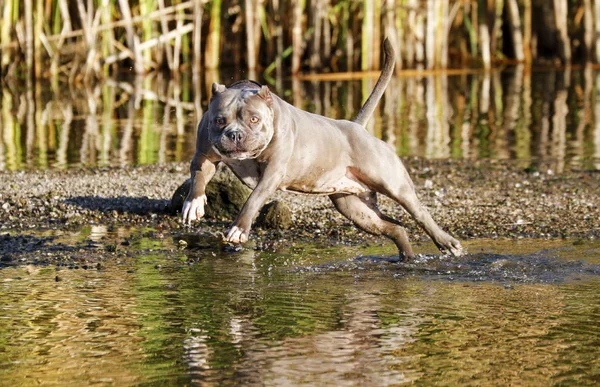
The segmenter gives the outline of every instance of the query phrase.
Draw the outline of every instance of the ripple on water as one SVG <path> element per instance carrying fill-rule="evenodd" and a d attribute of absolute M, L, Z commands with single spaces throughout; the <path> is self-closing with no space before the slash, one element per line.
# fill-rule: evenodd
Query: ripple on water
<path fill-rule="evenodd" d="M 414 259 L 408 262 L 399 262 L 396 256 L 359 256 L 349 261 L 335 261 L 305 266 L 297 267 L 292 270 L 299 273 L 326 273 L 348 271 L 354 272 L 387 273 L 392 272 L 395 277 L 414 276 L 422 276 L 432 279 L 441 279 L 453 281 L 493 281 L 511 283 L 561 283 L 566 281 L 582 279 L 586 276 L 595 276 L 600 275 L 600 264 L 588 263 L 579 259 L 565 259 L 559 256 L 556 249 L 540 251 L 528 254 L 508 254 L 480 253 L 470 254 L 460 257 L 418 254 Z"/>

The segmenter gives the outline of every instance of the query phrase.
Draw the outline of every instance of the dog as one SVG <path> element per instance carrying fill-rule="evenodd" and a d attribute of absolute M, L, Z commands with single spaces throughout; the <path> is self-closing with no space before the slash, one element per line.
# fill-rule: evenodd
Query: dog
<path fill-rule="evenodd" d="M 386 236 L 396 244 L 401 260 L 415 257 L 405 229 L 395 220 L 381 213 L 377 205 L 377 193 L 385 195 L 399 203 L 427 233 L 440 250 L 458 256 L 464 254 L 460 242 L 442 230 L 434 221 L 415 193 L 414 185 L 406 169 L 392 147 L 368 133 L 363 127 L 372 114 L 393 74 L 394 52 L 387 38 L 383 44 L 385 57 L 383 69 L 372 93 L 353 121 L 335 120 L 298 109 L 271 92 L 268 87 L 252 81 L 239 81 L 227 87 L 217 83 L 212 84 L 212 95 L 207 112 L 203 116 L 198 126 L 195 154 L 191 162 L 191 187 L 182 209 L 183 222 L 188 223 L 203 217 L 206 203 L 205 187 L 214 175 L 217 163 L 224 162 L 242 182 L 253 190 L 238 216 L 224 237 L 224 241 L 239 244 L 247 241 L 253 220 L 266 200 L 277 190 L 329 196 L 336 209 L 359 228 L 371 234 Z"/>

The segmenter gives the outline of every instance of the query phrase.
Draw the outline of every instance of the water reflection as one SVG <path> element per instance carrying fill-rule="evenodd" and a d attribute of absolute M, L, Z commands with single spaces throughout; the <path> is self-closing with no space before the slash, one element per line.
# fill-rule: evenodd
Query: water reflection
<path fill-rule="evenodd" d="M 600 169 L 600 72 L 589 67 L 563 72 L 530 72 L 520 65 L 503 72 L 455 75 L 429 75 L 421 77 L 398 77 L 393 79 L 385 94 L 383 102 L 366 129 L 396 148 L 399 155 L 432 158 L 492 158 L 521 160 L 526 168 L 539 162 L 550 163 L 557 172 L 571 168 Z M 39 85 L 33 90 L 9 83 L 3 88 L 0 111 L 0 170 L 63 167 L 74 165 L 99 166 L 189 161 L 193 153 L 196 122 L 206 107 L 212 81 L 230 83 L 245 75 L 212 73 L 169 80 L 158 74 L 129 80 L 111 79 L 100 85 L 54 87 Z M 336 118 L 351 119 L 373 88 L 374 78 L 351 81 L 302 81 L 296 78 L 287 81 L 279 79 L 273 87 L 280 96 L 303 109 Z"/>
<path fill-rule="evenodd" d="M 600 283 L 597 276 L 549 285 L 534 281 L 503 286 L 503 282 L 474 282 L 478 275 L 466 274 L 471 280 L 455 282 L 448 274 L 415 275 L 389 263 L 357 264 L 349 259 L 346 248 L 318 249 L 320 257 L 308 246 L 276 254 L 247 250 L 234 254 L 212 249 L 187 250 L 170 254 L 160 249 L 136 255 L 126 264 L 108 263 L 102 270 L 57 270 L 53 267 L 21 266 L 0 269 L 0 295 L 3 317 L 0 321 L 0 378 L 9 386 L 35 381 L 44 384 L 76 385 L 94 383 L 126 385 L 135 384 L 270 385 L 386 385 L 410 382 L 451 385 L 528 384 L 592 384 L 598 377 L 598 316 Z M 589 252 L 591 260 L 598 261 L 598 243 L 561 251 L 566 260 L 579 259 Z M 518 243 L 495 241 L 485 249 L 518 251 Z M 343 265 L 323 273 L 316 270 L 288 270 L 337 262 Z M 547 259 L 547 269 L 562 270 L 564 261 L 547 258 L 549 253 L 538 252 Z M 89 237 L 106 235 L 106 229 L 90 229 Z M 508 270 L 503 262 L 485 270 Z"/>

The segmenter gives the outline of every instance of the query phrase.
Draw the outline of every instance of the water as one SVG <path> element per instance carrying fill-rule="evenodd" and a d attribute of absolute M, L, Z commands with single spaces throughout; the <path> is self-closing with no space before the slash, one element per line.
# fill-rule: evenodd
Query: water
<path fill-rule="evenodd" d="M 0 385 L 89 385 L 396 385 L 406 383 L 425 385 L 597 385 L 600 374 L 600 243 L 586 240 L 464 240 L 471 255 L 458 259 L 440 257 L 432 244 L 415 244 L 420 260 L 409 264 L 394 262 L 394 245 L 344 246 L 331 241 L 318 245 L 302 243 L 273 252 L 223 249 L 213 236 L 163 233 L 159 231 L 97 224 L 77 230 L 32 230 L 0 237 L 4 253 L 10 250 L 11 260 L 0 254 Z M 510 159 L 533 171 L 540 162 L 555 172 L 600 169 L 600 72 L 590 68 L 561 72 L 525 72 L 519 67 L 502 72 L 394 79 L 367 130 L 397 148 L 398 155 L 448 159 Z M 94 86 L 69 87 L 58 84 L 39 85 L 35 90 L 25 90 L 8 79 L 0 98 L 0 171 L 163 163 L 190 160 L 194 150 L 195 126 L 206 105 L 212 80 L 230 83 L 241 76 L 208 74 L 202 79 L 169 80 L 154 74 L 143 79 L 113 80 Z M 272 88 L 283 98 L 306 110 L 337 118 L 351 119 L 373 87 L 374 79 L 343 81 L 276 81 Z"/>
<path fill-rule="evenodd" d="M 200 384 L 205 385 L 395 385 L 403 383 L 454 385 L 595 385 L 600 377 L 600 243 L 595 242 L 475 240 L 465 242 L 472 255 L 457 260 L 424 254 L 415 265 L 390 262 L 394 247 L 298 246 L 273 253 L 252 250 L 226 251 L 212 243 L 184 235 L 161 239 L 149 237 L 143 230 L 94 228 L 78 232 L 54 232 L 55 242 L 74 247 L 89 241 L 108 243 L 125 238 L 131 241 L 128 257 L 104 261 L 101 270 L 37 265 L 4 266 L 0 271 L 0 379 L 3 385 L 40 384 L 80 385 L 85 384 L 146 385 Z M 415 249 L 420 253 L 428 254 L 436 249 L 425 243 Z M 187 249 L 179 249 L 180 238 L 190 241 Z"/>
<path fill-rule="evenodd" d="M 525 72 L 521 66 L 501 72 L 394 78 L 367 129 L 397 149 L 399 155 L 432 158 L 478 159 L 482 158 L 517 159 L 526 168 L 542 162 L 557 172 L 570 169 L 600 169 L 600 72 L 589 67 L 562 72 L 547 71 Z M 245 74 L 208 73 L 202 78 L 183 77 L 175 81 L 155 74 L 139 79 L 112 79 L 94 86 L 69 86 L 55 82 L 38 84 L 36 90 L 28 90 L 9 80 L 0 97 L 0 170 L 62 168 L 74 166 L 136 165 L 190 160 L 195 148 L 195 128 L 210 96 L 209 91 L 213 80 L 228 84 L 245 77 Z M 278 79 L 270 86 L 280 96 L 303 109 L 336 118 L 352 119 L 372 89 L 375 79 L 340 81 L 317 80 L 307 81 Z"/>

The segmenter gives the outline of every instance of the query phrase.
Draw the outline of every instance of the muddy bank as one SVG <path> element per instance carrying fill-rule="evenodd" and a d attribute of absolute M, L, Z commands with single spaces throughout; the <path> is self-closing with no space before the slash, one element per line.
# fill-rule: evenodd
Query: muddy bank
<path fill-rule="evenodd" d="M 504 161 L 439 161 L 409 159 L 405 161 L 421 199 L 441 226 L 460 239 L 505 237 L 512 238 L 598 238 L 600 234 L 600 213 L 598 197 L 600 190 L 600 173 L 592 171 L 571 171 L 559 175 L 546 167 L 524 169 L 515 163 Z M 65 170 L 0 172 L 0 236 L 0 253 L 5 257 L 35 241 L 15 242 L 13 237 L 27 230 L 76 230 L 86 225 L 127 226 L 149 227 L 162 237 L 176 236 L 189 231 L 169 208 L 170 199 L 177 187 L 188 178 L 187 163 L 134 167 L 92 169 L 78 168 Z M 273 199 L 285 201 L 292 211 L 292 228 L 283 231 L 255 228 L 251 237 L 255 249 L 270 249 L 282 244 L 315 240 L 330 243 L 358 244 L 385 241 L 355 230 L 348 221 L 336 212 L 327 197 L 298 195 L 278 192 Z M 386 198 L 380 197 L 380 206 L 385 213 L 404 222 L 412 240 L 427 240 L 425 234 L 400 207 Z M 230 219 L 221 218 L 203 221 L 195 227 L 217 238 L 228 226 Z M 102 251 L 114 255 L 105 245 Z M 46 246 L 52 245 L 52 241 L 45 241 Z"/>

